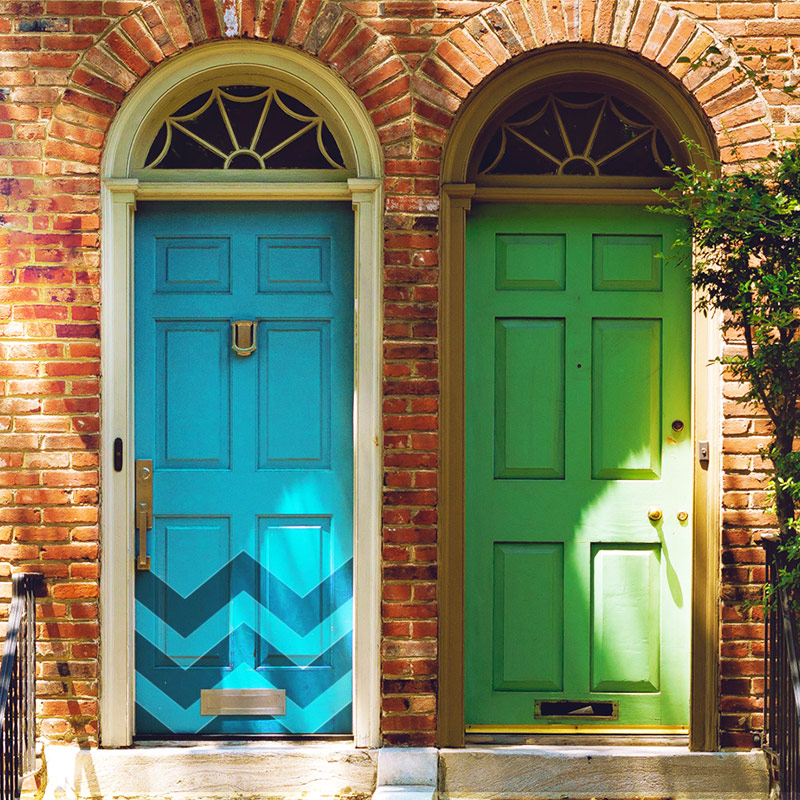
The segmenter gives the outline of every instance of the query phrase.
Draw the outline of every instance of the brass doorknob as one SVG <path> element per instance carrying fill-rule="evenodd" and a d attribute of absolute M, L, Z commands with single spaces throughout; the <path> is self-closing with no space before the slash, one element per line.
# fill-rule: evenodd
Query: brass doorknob
<path fill-rule="evenodd" d="M 658 521 L 662 519 L 663 515 L 662 511 L 659 507 L 655 506 L 651 506 L 648 510 L 648 518 L 652 521 Z"/>
<path fill-rule="evenodd" d="M 679 522 L 685 522 L 687 521 L 689 517 L 688 512 L 684 511 L 679 511 L 677 514 L 677 518 Z"/>

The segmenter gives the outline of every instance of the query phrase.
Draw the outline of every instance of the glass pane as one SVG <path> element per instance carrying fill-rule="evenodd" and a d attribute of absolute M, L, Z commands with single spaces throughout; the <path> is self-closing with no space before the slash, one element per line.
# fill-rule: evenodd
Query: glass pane
<path fill-rule="evenodd" d="M 344 169 L 341 151 L 325 121 L 299 100 L 270 87 L 237 85 L 216 88 L 200 94 L 167 117 L 151 144 L 145 164 L 149 169 Z"/>
<path fill-rule="evenodd" d="M 641 112 L 613 95 L 594 92 L 560 92 L 541 96 L 514 113 L 497 126 L 490 138 L 480 163 L 479 172 L 485 175 L 562 175 L 640 177 L 664 177 L 663 167 L 674 160 L 664 137 L 655 124 Z"/>

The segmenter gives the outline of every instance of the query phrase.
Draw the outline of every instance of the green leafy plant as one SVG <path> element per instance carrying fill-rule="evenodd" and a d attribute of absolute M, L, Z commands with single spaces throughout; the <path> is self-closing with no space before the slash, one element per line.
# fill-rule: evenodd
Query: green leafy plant
<path fill-rule="evenodd" d="M 800 506 L 800 454 L 793 445 L 800 432 L 800 138 L 781 145 L 775 154 L 758 167 L 724 172 L 721 164 L 712 162 L 710 167 L 668 167 L 675 181 L 672 189 L 659 192 L 664 204 L 651 210 L 683 218 L 687 226 L 680 246 L 691 246 L 695 256 L 691 269 L 691 280 L 698 293 L 698 308 L 704 312 L 721 311 L 722 330 L 745 342 L 742 351 L 719 359 L 746 388 L 743 400 L 761 406 L 771 422 L 772 438 L 761 454 L 771 462 L 773 500 L 786 567 L 780 570 L 778 582 L 787 588 L 800 606 L 800 520 L 796 517 Z M 768 587 L 769 598 L 775 587 Z"/>

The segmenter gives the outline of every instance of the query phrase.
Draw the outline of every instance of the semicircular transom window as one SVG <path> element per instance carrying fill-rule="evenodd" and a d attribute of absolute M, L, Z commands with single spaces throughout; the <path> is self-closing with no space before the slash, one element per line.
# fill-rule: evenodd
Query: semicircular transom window
<path fill-rule="evenodd" d="M 243 85 L 212 88 L 195 97 L 165 119 L 151 144 L 145 162 L 145 169 L 260 170 L 280 169 L 329 170 L 345 170 L 342 153 L 328 125 L 322 117 L 291 95 L 272 87 Z"/>
<path fill-rule="evenodd" d="M 639 110 L 609 93 L 558 91 L 540 96 L 502 121 L 493 132 L 479 164 L 478 176 L 524 175 L 537 176 L 629 177 L 665 179 L 664 166 L 673 162 L 674 155 L 659 127 Z"/>

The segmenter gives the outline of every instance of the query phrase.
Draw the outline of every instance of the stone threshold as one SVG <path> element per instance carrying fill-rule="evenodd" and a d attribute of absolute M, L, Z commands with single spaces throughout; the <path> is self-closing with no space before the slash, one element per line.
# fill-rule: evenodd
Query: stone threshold
<path fill-rule="evenodd" d="M 766 800 L 769 794 L 769 780 L 766 757 L 762 750 L 704 753 L 690 752 L 687 746 L 637 744 L 624 745 L 560 745 L 545 744 L 469 746 L 463 749 L 444 749 L 439 751 L 439 792 L 444 797 L 475 800 L 565 800 L 741 800 Z"/>
<path fill-rule="evenodd" d="M 260 800 L 270 798 L 368 798 L 374 793 L 377 768 L 377 751 L 357 749 L 352 742 L 332 741 L 254 741 L 208 740 L 204 741 L 139 742 L 130 748 L 110 749 L 80 749 L 74 746 L 50 744 L 43 749 L 48 779 L 43 800 L 109 800 L 113 798 L 140 798 L 144 800 L 246 800 Z"/>
<path fill-rule="evenodd" d="M 695 753 L 675 744 L 575 744 L 469 745 L 463 749 L 407 748 L 358 749 L 350 742 L 338 740 L 290 741 L 146 741 L 125 749 L 81 749 L 75 746 L 50 744 L 43 749 L 48 777 L 44 800 L 278 800 L 367 800 L 452 800 L 758 800 L 768 800 L 769 786 L 766 757 L 762 751 Z"/>

